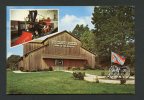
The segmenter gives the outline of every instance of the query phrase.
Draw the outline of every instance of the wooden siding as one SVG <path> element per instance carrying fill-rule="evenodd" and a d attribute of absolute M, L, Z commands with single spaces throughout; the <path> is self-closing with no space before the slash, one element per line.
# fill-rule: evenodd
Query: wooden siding
<path fill-rule="evenodd" d="M 44 49 L 44 54 L 48 54 L 63 55 L 79 55 L 80 53 L 80 48 L 81 44 L 80 41 L 79 41 L 70 35 L 65 33 L 58 35 L 55 37 L 53 37 L 49 39 L 46 41 L 45 41 L 44 45 L 48 44 L 50 45 L 46 46 L 45 51 Z M 75 42 L 78 44 L 74 47 L 60 47 L 54 46 L 54 42 L 57 41 L 66 41 L 71 42 Z"/>
<path fill-rule="evenodd" d="M 30 43 L 24 44 L 24 55 L 22 62 L 24 63 L 20 63 L 19 66 L 19 67 L 22 66 L 24 67 L 24 70 L 32 71 L 37 70 L 41 70 L 46 69 L 50 66 L 54 66 L 53 60 L 51 59 L 44 59 L 43 56 L 46 55 L 50 55 L 67 56 L 71 56 L 75 57 L 80 56 L 87 60 L 88 64 L 93 67 L 95 66 L 95 55 L 82 48 L 81 47 L 81 42 L 69 34 L 65 32 L 62 32 L 64 33 L 52 37 L 48 39 L 43 43 Z M 64 60 L 64 62 L 65 66 L 82 66 L 86 63 L 84 62 L 86 61 L 78 59 L 80 60 Z M 74 42 L 78 44 L 73 47 L 67 47 L 55 46 L 55 41 L 61 41 Z M 38 48 L 40 49 L 35 49 Z M 30 52 L 31 51 L 33 52 Z M 29 52 L 31 53 L 28 53 Z"/>
<path fill-rule="evenodd" d="M 28 43 L 27 43 L 22 46 L 24 46 L 23 53 L 24 55 L 29 52 L 38 48 L 42 46 L 44 44 L 36 43 L 32 43 L 34 42 L 30 43 L 32 42 Z"/>
<path fill-rule="evenodd" d="M 81 54 L 85 57 L 86 57 L 87 60 L 89 65 L 94 68 L 95 66 L 95 55 L 91 53 L 83 48 L 81 48 Z"/>
<path fill-rule="evenodd" d="M 82 67 L 86 64 L 86 60 L 77 60 L 65 59 L 64 62 L 64 66 L 67 67 Z"/>

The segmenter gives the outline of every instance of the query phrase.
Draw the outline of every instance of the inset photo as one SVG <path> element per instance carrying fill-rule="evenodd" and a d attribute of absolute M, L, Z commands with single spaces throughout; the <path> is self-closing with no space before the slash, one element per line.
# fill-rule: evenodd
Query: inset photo
<path fill-rule="evenodd" d="M 19 45 L 24 43 L 27 42 L 31 41 L 31 40 L 39 38 L 44 36 L 58 31 L 58 10 L 56 9 L 29 9 L 23 8 L 25 9 L 19 9 L 16 7 L 17 9 L 10 9 L 8 19 L 10 27 L 10 31 L 9 29 L 10 34 L 11 44 L 10 42 L 11 47 Z"/>

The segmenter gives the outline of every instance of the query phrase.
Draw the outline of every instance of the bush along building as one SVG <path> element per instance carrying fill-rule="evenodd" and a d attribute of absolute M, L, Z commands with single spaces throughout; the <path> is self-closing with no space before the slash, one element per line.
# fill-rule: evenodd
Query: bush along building
<path fill-rule="evenodd" d="M 67 31 L 63 31 L 61 32 L 55 33 L 47 35 L 47 37 L 43 40 L 35 40 L 30 42 L 23 45 L 24 46 L 23 50 L 24 54 L 21 58 L 18 63 L 18 68 L 23 71 L 35 71 L 46 70 L 50 68 L 51 67 L 54 69 L 59 69 L 61 70 L 70 68 L 75 67 L 75 68 L 77 67 L 81 68 L 88 65 L 89 66 L 94 67 L 95 65 L 95 55 L 92 53 L 86 50 L 86 49 L 80 46 L 82 45 L 81 43 L 78 39 L 68 32 Z"/>

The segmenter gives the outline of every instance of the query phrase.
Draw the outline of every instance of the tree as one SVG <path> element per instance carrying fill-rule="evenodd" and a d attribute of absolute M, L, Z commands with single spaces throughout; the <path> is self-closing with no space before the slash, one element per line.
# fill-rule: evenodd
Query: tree
<path fill-rule="evenodd" d="M 134 13 L 134 7 L 130 6 L 99 6 L 94 8 L 94 12 L 92 18 L 92 23 L 94 24 L 95 28 L 93 32 L 94 34 L 95 48 L 94 52 L 98 55 L 99 59 L 101 59 L 105 61 L 109 61 L 110 63 L 111 51 L 112 51 L 117 53 L 126 57 L 130 57 L 130 62 L 134 64 L 134 62 L 132 62 L 134 59 L 135 58 L 134 53 L 134 42 L 130 42 L 133 41 L 135 41 L 134 34 L 134 18 L 135 20 Z M 131 57 L 128 55 L 132 54 Z M 130 47 L 132 48 L 129 48 Z"/>
<path fill-rule="evenodd" d="M 81 35 L 80 39 L 82 43 L 82 47 L 83 47 L 92 52 L 94 51 L 94 34 L 89 30 L 87 31 L 86 31 Z"/>
<path fill-rule="evenodd" d="M 20 56 L 18 55 L 11 55 L 11 56 L 7 58 L 7 68 L 13 69 L 11 70 L 17 69 L 18 65 L 18 60 L 19 62 Z"/>
<path fill-rule="evenodd" d="M 88 50 L 91 51 L 93 51 L 94 47 L 93 44 L 94 46 L 94 40 L 93 42 L 94 38 L 92 37 L 94 37 L 92 32 L 89 28 L 87 24 L 85 27 L 82 23 L 82 25 L 78 25 L 78 23 L 73 30 L 71 34 L 73 34 L 78 38 L 81 40 L 82 46 L 83 47 Z"/>
<path fill-rule="evenodd" d="M 85 31 L 89 31 L 88 25 L 84 26 L 82 23 L 81 25 L 77 24 L 73 30 L 72 33 L 73 34 L 78 38 L 80 39 L 80 38 Z"/>

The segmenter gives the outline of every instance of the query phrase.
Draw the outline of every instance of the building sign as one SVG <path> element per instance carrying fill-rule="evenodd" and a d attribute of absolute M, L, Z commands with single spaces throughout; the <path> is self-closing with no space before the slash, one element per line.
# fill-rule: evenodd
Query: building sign
<path fill-rule="evenodd" d="M 73 42 L 63 41 L 53 41 L 54 46 L 61 47 L 75 47 L 77 44 L 77 42 Z"/>

